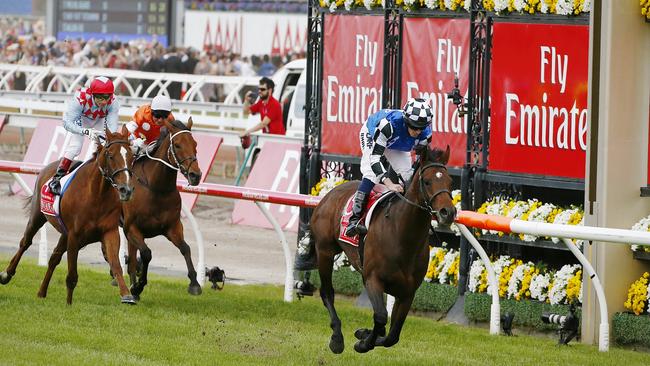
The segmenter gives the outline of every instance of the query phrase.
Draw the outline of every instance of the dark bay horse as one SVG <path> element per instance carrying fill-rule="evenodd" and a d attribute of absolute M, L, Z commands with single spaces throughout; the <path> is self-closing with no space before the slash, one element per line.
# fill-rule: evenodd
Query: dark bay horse
<path fill-rule="evenodd" d="M 344 349 L 344 338 L 341 331 L 341 323 L 334 306 L 334 290 L 332 284 L 332 272 L 335 255 L 344 251 L 353 265 L 363 276 L 365 287 L 374 312 L 372 329 L 359 329 L 354 334 L 359 340 L 354 347 L 357 352 L 367 352 L 377 346 L 390 347 L 398 342 L 401 330 L 412 303 L 415 294 L 425 275 L 429 257 L 428 240 L 430 224 L 433 214 L 441 225 L 452 224 L 456 213 L 450 191 L 452 181 L 445 166 L 449 158 L 449 147 L 444 151 L 427 147 L 418 151 L 417 167 L 402 199 L 394 198 L 390 204 L 376 207 L 365 240 L 363 265 L 360 265 L 357 247 L 338 241 L 341 216 L 348 198 L 353 195 L 360 183 L 356 180 L 336 187 L 326 195 L 314 211 L 311 220 L 312 237 L 315 241 L 321 285 L 320 292 L 323 303 L 329 312 L 333 332 L 329 344 L 332 353 L 341 353 Z M 395 300 L 389 332 L 386 336 L 387 312 L 384 302 L 384 292 L 393 295 Z"/>
<path fill-rule="evenodd" d="M 143 239 L 163 235 L 177 247 L 185 259 L 190 281 L 188 292 L 194 295 L 201 295 L 201 287 L 197 280 L 197 273 L 192 262 L 190 247 L 184 240 L 183 226 L 180 219 L 181 209 L 181 198 L 176 186 L 178 171 L 187 179 L 190 185 L 200 184 L 201 173 L 196 156 L 197 152 L 196 148 L 197 144 L 191 134 L 192 120 L 190 116 L 186 126 L 180 121 L 166 122 L 156 142 L 155 150 L 134 162 L 133 171 L 136 178 L 134 183 L 138 193 L 132 200 L 123 203 L 123 228 L 129 244 L 129 260 L 128 271 L 132 282 L 131 293 L 138 298 L 147 283 L 148 265 L 151 259 L 151 252 Z M 140 278 L 136 278 L 136 250 L 139 250 L 143 265 Z"/>
<path fill-rule="evenodd" d="M 43 214 L 40 209 L 41 187 L 55 172 L 58 162 L 54 162 L 46 166 L 38 176 L 35 187 L 35 195 L 31 196 L 29 220 L 20 243 L 19 249 L 4 272 L 0 273 L 0 283 L 7 284 L 14 275 L 23 253 L 31 246 L 34 235 L 47 221 L 62 234 L 49 260 L 47 271 L 38 293 L 38 297 L 46 297 L 49 284 L 54 270 L 59 263 L 63 254 L 67 251 L 68 273 L 66 278 L 67 296 L 67 303 L 71 304 L 74 290 L 78 280 L 77 259 L 79 250 L 88 244 L 100 241 L 106 249 L 107 259 L 118 283 L 122 302 L 131 304 L 135 303 L 124 280 L 118 254 L 120 243 L 118 227 L 121 210 L 121 201 L 127 201 L 131 198 L 134 188 L 129 167 L 133 164 L 133 155 L 126 135 L 106 131 L 106 141 L 103 147 L 100 143 L 94 157 L 79 169 L 61 199 L 60 212 L 65 229 L 55 217 Z"/>

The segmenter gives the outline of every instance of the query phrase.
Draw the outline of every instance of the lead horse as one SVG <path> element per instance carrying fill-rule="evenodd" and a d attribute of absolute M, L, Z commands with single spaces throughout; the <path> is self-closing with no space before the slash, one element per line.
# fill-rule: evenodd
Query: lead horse
<path fill-rule="evenodd" d="M 67 296 L 67 303 L 71 304 L 74 290 L 78 281 L 77 264 L 78 253 L 80 249 L 93 242 L 101 241 L 106 250 L 107 258 L 112 272 L 117 274 L 116 278 L 118 283 L 122 303 L 136 304 L 125 283 L 119 261 L 119 250 L 120 242 L 118 228 L 121 209 L 120 201 L 128 201 L 131 197 L 134 189 L 129 168 L 133 162 L 133 155 L 126 135 L 111 132 L 106 129 L 106 141 L 104 146 L 99 144 L 96 152 L 91 159 L 77 170 L 75 177 L 69 184 L 61 199 L 60 210 L 61 223 L 56 217 L 42 214 L 40 205 L 41 193 L 40 189 L 55 172 L 58 162 L 51 163 L 42 170 L 37 177 L 35 194 L 29 198 L 30 214 L 19 248 L 4 272 L 0 273 L 0 284 L 7 284 L 16 273 L 16 269 L 23 254 L 31 246 L 34 235 L 47 221 L 62 234 L 49 260 L 47 271 L 37 295 L 43 298 L 47 296 L 47 290 L 54 270 L 59 263 L 63 254 L 67 251 L 68 273 L 66 278 Z"/>
<path fill-rule="evenodd" d="M 132 200 L 123 203 L 123 228 L 129 244 L 129 260 L 128 271 L 132 282 L 131 292 L 137 299 L 147 283 L 148 265 L 152 257 L 151 252 L 143 239 L 163 235 L 177 247 L 186 261 L 190 283 L 187 291 L 193 295 L 199 295 L 202 291 L 197 279 L 197 273 L 192 262 L 190 247 L 184 239 L 183 226 L 180 219 L 181 207 L 181 197 L 176 185 L 179 170 L 192 186 L 199 184 L 202 174 L 197 161 L 197 144 L 191 133 L 193 122 L 191 116 L 186 125 L 177 120 L 165 123 L 151 153 L 147 152 L 146 156 L 136 160 L 133 167 L 134 174 L 137 178 L 134 183 L 138 193 Z M 136 250 L 140 250 L 140 257 L 142 261 L 142 270 L 139 278 L 136 277 Z"/>
<path fill-rule="evenodd" d="M 363 263 L 360 263 L 357 247 L 338 241 L 341 217 L 346 203 L 358 187 L 359 181 L 350 182 L 336 187 L 326 195 L 314 211 L 311 220 L 312 238 L 315 242 L 321 284 L 320 293 L 323 303 L 330 315 L 332 334 L 329 345 L 332 352 L 341 353 L 344 349 L 344 338 L 341 331 L 341 321 L 334 306 L 334 290 L 332 284 L 332 273 L 335 254 L 345 252 L 352 264 L 363 276 L 365 287 L 374 312 L 372 329 L 359 329 L 354 334 L 359 340 L 354 347 L 357 352 L 365 353 L 377 346 L 389 347 L 397 343 L 415 294 L 425 275 L 429 259 L 428 240 L 430 223 L 434 215 L 440 225 L 452 224 L 456 214 L 450 191 L 452 181 L 445 166 L 449 158 L 449 147 L 444 151 L 426 147 L 419 150 L 414 175 L 403 196 L 389 204 L 377 207 L 372 217 L 365 241 Z M 384 302 L 384 292 L 395 297 L 389 332 L 386 336 L 387 312 Z"/>

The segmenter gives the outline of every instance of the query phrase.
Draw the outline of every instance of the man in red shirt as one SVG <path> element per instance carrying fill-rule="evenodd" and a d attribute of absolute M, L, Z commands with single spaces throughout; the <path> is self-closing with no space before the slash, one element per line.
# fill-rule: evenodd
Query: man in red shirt
<path fill-rule="evenodd" d="M 272 96 L 273 90 L 275 85 L 273 81 L 267 77 L 263 77 L 259 83 L 259 97 L 256 103 L 251 106 L 252 98 L 252 92 L 248 91 L 245 96 L 243 110 L 245 118 L 251 113 L 255 115 L 259 113 L 261 120 L 258 124 L 240 133 L 240 137 L 245 137 L 256 131 L 263 129 L 263 132 L 271 134 L 282 135 L 286 133 L 283 121 L 282 108 L 278 100 Z"/>

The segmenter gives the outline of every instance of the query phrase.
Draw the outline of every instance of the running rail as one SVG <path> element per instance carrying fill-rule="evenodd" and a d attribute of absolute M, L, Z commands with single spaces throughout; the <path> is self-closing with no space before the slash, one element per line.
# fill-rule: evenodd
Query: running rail
<path fill-rule="evenodd" d="M 607 306 L 603 288 L 595 271 L 584 255 L 569 239 L 574 239 L 629 244 L 650 245 L 650 233 L 630 230 L 598 227 L 562 225 L 527 221 L 460 210 L 457 215 L 456 222 L 461 232 L 478 252 L 488 272 L 488 280 L 494 290 L 491 311 L 490 334 L 498 334 L 500 322 L 498 290 L 498 283 L 492 266 L 487 255 L 479 243 L 466 226 L 470 226 L 478 229 L 497 230 L 505 233 L 528 234 L 539 236 L 551 236 L 561 238 L 563 242 L 581 263 L 585 272 L 593 282 L 600 308 L 599 351 L 609 351 L 609 320 L 607 314 Z M 176 187 L 183 192 L 219 196 L 253 201 L 313 208 L 317 206 L 321 197 L 272 191 L 268 190 L 208 183 L 202 183 L 196 186 L 186 186 L 179 183 Z M 264 205 L 257 204 L 281 238 L 287 266 L 287 281 L 285 281 L 285 301 L 291 301 L 291 292 L 289 288 L 293 283 L 290 252 L 282 231 L 273 218 L 265 209 Z M 0 171 L 15 173 L 37 174 L 42 166 L 34 164 L 0 160 Z"/>

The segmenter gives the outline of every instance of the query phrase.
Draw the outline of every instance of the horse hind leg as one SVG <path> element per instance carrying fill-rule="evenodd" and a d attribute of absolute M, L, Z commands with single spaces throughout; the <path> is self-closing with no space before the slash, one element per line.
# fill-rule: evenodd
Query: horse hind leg
<path fill-rule="evenodd" d="M 56 246 L 53 251 L 50 257 L 48 264 L 48 268 L 45 275 L 38 292 L 37 296 L 41 298 L 45 298 L 47 296 L 47 292 L 51 278 L 56 267 L 60 263 L 63 253 L 65 253 L 67 248 L 67 235 L 61 235 Z"/>
<path fill-rule="evenodd" d="M 334 259 L 334 254 L 328 251 L 319 250 L 317 255 L 318 263 L 318 267 L 321 283 L 320 293 L 322 301 L 329 313 L 330 317 L 330 326 L 333 332 L 332 333 L 329 345 L 330 350 L 336 354 L 342 353 L 344 349 L 344 338 L 341 329 L 341 321 L 336 311 L 334 304 L 334 299 L 335 295 L 332 280 L 332 275 Z"/>
<path fill-rule="evenodd" d="M 188 287 L 188 293 L 192 295 L 199 295 L 203 292 L 197 278 L 197 273 L 194 267 L 191 256 L 191 249 L 184 239 L 182 222 L 178 221 L 168 232 L 165 236 L 179 249 L 185 260 L 188 272 L 188 278 L 190 279 L 190 283 Z"/>
<path fill-rule="evenodd" d="M 367 278 L 365 287 L 374 312 L 373 318 L 374 324 L 372 331 L 368 332 L 364 329 L 355 331 L 355 336 L 364 335 L 367 336 L 357 342 L 354 347 L 355 351 L 361 353 L 365 353 L 373 349 L 378 338 L 379 337 L 385 335 L 385 327 L 387 323 L 387 313 L 384 302 L 384 289 L 383 284 L 375 277 Z"/>
<path fill-rule="evenodd" d="M 40 212 L 40 208 L 32 203 L 31 214 L 19 246 L 18 250 L 11 260 L 5 271 L 0 272 L 0 284 L 7 284 L 15 274 L 18 265 L 24 253 L 32 244 L 33 238 L 38 231 L 47 221 L 45 215 Z"/>

